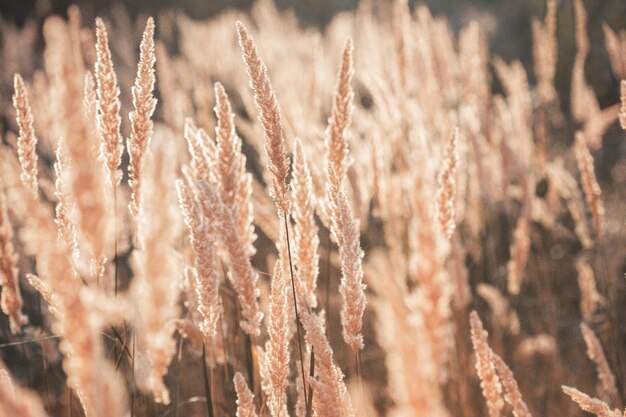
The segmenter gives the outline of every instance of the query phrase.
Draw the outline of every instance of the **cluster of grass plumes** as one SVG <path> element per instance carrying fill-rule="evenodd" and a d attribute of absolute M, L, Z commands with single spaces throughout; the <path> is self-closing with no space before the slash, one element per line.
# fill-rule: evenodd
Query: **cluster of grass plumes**
<path fill-rule="evenodd" d="M 43 24 L 43 68 L 23 68 L 15 75 L 5 117 L 10 122 L 0 149 L 0 327 L 0 415 L 155 416 L 176 415 L 304 417 L 498 415 L 537 416 L 591 412 L 601 416 L 619 416 L 625 404 L 626 358 L 623 354 L 626 287 L 621 270 L 625 253 L 621 189 L 626 180 L 624 158 L 613 156 L 611 169 L 599 169 L 608 142 L 623 139 L 626 126 L 626 32 L 603 25 L 618 102 L 603 107 L 586 81 L 585 64 L 590 50 L 583 2 L 574 0 L 577 54 L 572 69 L 570 100 L 560 97 L 555 86 L 564 6 L 548 0 L 544 19 L 533 22 L 533 78 L 520 62 L 491 57 L 481 24 L 472 21 L 456 35 L 443 18 L 433 17 L 427 8 L 399 0 L 337 15 L 323 31 L 300 28 L 295 17 L 262 0 L 247 14 L 228 11 L 204 23 L 171 14 L 140 20 L 138 33 L 121 10 L 91 24 L 82 20 L 78 8 L 70 8 L 67 21 L 54 15 Z"/>

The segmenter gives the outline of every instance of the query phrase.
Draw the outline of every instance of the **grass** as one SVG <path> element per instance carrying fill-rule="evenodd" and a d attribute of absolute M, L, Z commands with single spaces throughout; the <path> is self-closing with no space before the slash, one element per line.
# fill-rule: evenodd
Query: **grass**
<path fill-rule="evenodd" d="M 15 87 L 0 81 L 3 140 L 0 151 L 0 277 L 2 304 L 0 329 L 0 414 L 71 416 L 382 416 L 583 415 L 582 409 L 603 417 L 620 415 L 624 407 L 626 329 L 620 319 L 625 312 L 623 196 L 626 169 L 619 118 L 626 104 L 599 101 L 587 80 L 596 76 L 585 72 L 587 33 L 602 22 L 586 21 L 583 2 L 575 0 L 573 23 L 568 7 L 549 1 L 545 17 L 533 23 L 533 66 L 491 57 L 484 29 L 475 21 L 455 33 L 444 17 L 432 16 L 428 9 L 399 0 L 336 15 L 324 29 L 301 27 L 295 17 L 261 0 L 248 13 L 227 11 L 204 22 L 169 13 L 134 22 L 116 11 L 98 24 L 98 51 L 93 23 L 72 6 L 66 20 L 51 16 L 41 28 L 0 26 L 2 52 L 9 55 L 12 38 L 27 44 L 0 74 L 10 80 L 16 67 Z M 604 28 L 613 77 L 604 81 L 618 96 L 626 60 L 625 28 Z M 578 48 L 569 91 L 560 91 L 559 46 L 570 28 Z M 279 259 L 280 284 L 272 286 L 271 266 Z M 288 323 L 280 329 L 272 333 L 269 321 Z"/>

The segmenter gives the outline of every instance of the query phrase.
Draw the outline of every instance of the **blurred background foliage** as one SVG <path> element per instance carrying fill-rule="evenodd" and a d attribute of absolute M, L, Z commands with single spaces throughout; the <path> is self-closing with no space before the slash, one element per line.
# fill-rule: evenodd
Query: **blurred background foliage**
<path fill-rule="evenodd" d="M 500 56 L 506 61 L 521 59 L 533 83 L 531 24 L 532 18 L 543 18 L 545 10 L 545 0 L 433 0 L 419 1 L 411 0 L 410 5 L 427 4 L 434 15 L 444 15 L 456 31 L 473 20 L 479 21 L 489 37 L 491 53 Z M 168 11 L 185 14 L 194 19 L 206 19 L 228 8 L 249 9 L 254 0 L 129 0 L 122 2 L 103 0 L 0 0 L 0 23 L 22 25 L 29 19 L 35 19 L 40 25 L 49 14 L 64 14 L 70 4 L 78 4 L 85 19 L 107 15 L 121 5 L 129 14 L 131 19 L 140 15 L 156 15 Z M 615 30 L 626 29 L 626 0 L 584 0 L 589 19 L 588 28 L 591 50 L 586 69 L 588 80 L 597 94 L 601 107 L 618 101 L 618 93 L 613 87 L 615 81 L 609 67 L 601 24 L 605 22 Z M 560 0 L 558 10 L 559 62 L 556 79 L 556 86 L 563 98 L 567 100 L 571 69 L 575 53 L 573 7 L 571 1 Z M 360 0 L 274 0 L 279 8 L 293 10 L 303 25 L 325 26 L 336 13 L 358 7 Z M 375 7 L 386 4 L 389 0 L 369 0 Z M 382 13 L 388 13 L 388 8 L 379 8 Z M 564 101 L 565 108 L 570 103 Z"/>

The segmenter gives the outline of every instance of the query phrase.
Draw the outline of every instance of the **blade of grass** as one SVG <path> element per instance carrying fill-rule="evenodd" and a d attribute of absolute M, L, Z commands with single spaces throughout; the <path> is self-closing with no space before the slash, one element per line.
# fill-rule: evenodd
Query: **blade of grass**
<path fill-rule="evenodd" d="M 362 373 L 362 368 L 360 350 L 356 350 L 356 354 L 355 357 L 356 363 L 357 381 L 362 399 L 364 405 L 365 403 L 366 405 Z M 366 413 L 368 417 L 369 417 L 368 409 L 369 408 L 365 407 Z"/>
<path fill-rule="evenodd" d="M 207 411 L 207 415 L 210 417 L 214 417 L 213 409 L 212 394 L 211 395 L 212 382 L 213 381 L 209 382 L 209 377 L 207 373 L 206 364 L 206 347 L 203 341 L 202 350 L 202 365 L 204 380 L 204 385 L 206 401 Z"/>

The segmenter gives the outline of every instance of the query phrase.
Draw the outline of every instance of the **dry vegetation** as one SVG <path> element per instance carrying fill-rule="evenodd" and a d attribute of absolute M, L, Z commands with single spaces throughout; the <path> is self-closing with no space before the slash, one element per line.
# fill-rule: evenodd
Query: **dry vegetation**
<path fill-rule="evenodd" d="M 287 417 L 462 416 L 471 417 L 583 415 L 581 409 L 601 417 L 620 417 L 626 403 L 626 290 L 624 270 L 623 164 L 601 177 L 593 163 L 609 137 L 625 138 L 626 116 L 626 33 L 603 27 L 616 90 L 621 89 L 621 102 L 602 109 L 586 80 L 585 63 L 590 50 L 583 2 L 574 0 L 576 48 L 568 102 L 555 89 L 561 4 L 548 0 L 544 19 L 532 22 L 534 77 L 530 78 L 522 64 L 492 57 L 480 26 L 473 22 L 456 34 L 423 6 L 410 11 L 406 0 L 374 8 L 365 1 L 357 11 L 338 15 L 323 31 L 301 28 L 294 17 L 261 0 L 248 15 L 228 11 L 205 23 L 170 14 L 141 20 L 136 28 L 119 8 L 110 19 L 83 23 L 78 9 L 70 7 L 67 20 L 50 16 L 43 25 L 43 55 L 35 26 L 2 26 L 5 92 L 13 79 L 12 100 L 2 99 L 5 132 L 0 152 L 0 259 L 1 309 L 0 416 L 260 416 Z"/>

